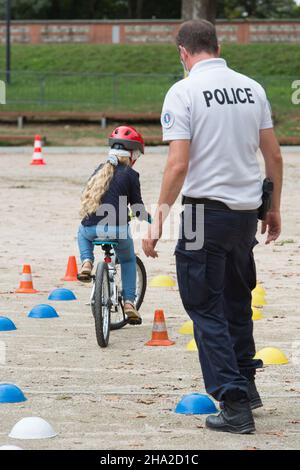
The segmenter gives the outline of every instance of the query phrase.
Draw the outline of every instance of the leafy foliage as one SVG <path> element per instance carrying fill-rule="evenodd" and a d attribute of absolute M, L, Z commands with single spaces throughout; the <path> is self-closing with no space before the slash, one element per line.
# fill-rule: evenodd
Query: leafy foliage
<path fill-rule="evenodd" d="M 157 0 L 38 0 L 11 0 L 13 19 L 115 19 L 138 18 L 150 19 L 153 18 L 181 18 L 181 11 L 182 1 L 189 3 L 202 4 L 201 0 L 166 0 L 158 2 Z M 230 19 L 251 17 L 264 18 L 300 18 L 300 8 L 294 0 L 217 0 L 217 17 Z M 4 18 L 5 4 L 5 0 L 0 0 L 0 18 Z"/>
<path fill-rule="evenodd" d="M 218 0 L 217 5 L 217 13 L 218 17 L 231 19 L 242 18 L 260 18 L 264 19 L 281 18 L 300 18 L 300 8 L 294 0 L 246 0 L 242 1 L 238 0 Z"/>

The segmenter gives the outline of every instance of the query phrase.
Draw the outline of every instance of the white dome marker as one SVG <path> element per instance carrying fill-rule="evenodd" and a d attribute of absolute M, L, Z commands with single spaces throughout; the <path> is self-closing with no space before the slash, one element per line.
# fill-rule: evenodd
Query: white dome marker
<path fill-rule="evenodd" d="M 14 425 L 9 435 L 10 438 L 27 440 L 25 439 L 41 439 L 52 438 L 58 435 L 57 434 L 49 423 L 43 419 L 39 417 L 28 417 L 22 419 Z"/>

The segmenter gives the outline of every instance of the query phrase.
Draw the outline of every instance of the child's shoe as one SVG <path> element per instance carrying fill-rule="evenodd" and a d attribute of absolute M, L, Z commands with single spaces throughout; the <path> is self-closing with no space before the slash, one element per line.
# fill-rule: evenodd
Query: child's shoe
<path fill-rule="evenodd" d="M 89 260 L 87 260 L 82 263 L 81 269 L 77 276 L 77 279 L 82 282 L 91 282 L 92 278 L 92 274 L 93 266 L 92 262 Z"/>
<path fill-rule="evenodd" d="M 139 325 L 142 323 L 142 319 L 134 304 L 130 301 L 125 301 L 124 304 L 124 312 L 126 315 L 128 319 L 128 323 L 131 325 Z"/>

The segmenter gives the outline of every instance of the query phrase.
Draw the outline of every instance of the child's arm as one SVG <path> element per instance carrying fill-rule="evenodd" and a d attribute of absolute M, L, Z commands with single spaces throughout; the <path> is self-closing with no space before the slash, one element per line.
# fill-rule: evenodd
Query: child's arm
<path fill-rule="evenodd" d="M 151 223 L 152 219 L 151 214 L 148 213 L 143 202 L 141 194 L 141 189 L 139 175 L 136 171 L 131 180 L 130 194 L 130 198 L 129 202 L 132 210 L 133 216 L 137 217 L 139 220 L 144 221 Z"/>

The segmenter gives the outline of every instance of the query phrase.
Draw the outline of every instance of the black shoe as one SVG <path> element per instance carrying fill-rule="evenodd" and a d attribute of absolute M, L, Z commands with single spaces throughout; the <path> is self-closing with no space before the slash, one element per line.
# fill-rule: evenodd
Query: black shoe
<path fill-rule="evenodd" d="M 250 404 L 251 410 L 254 410 L 263 407 L 263 404 L 260 396 L 257 390 L 256 385 L 254 380 L 250 381 L 249 382 L 249 392 Z M 221 401 L 219 404 L 221 410 L 225 409 L 224 408 L 224 401 Z"/>
<path fill-rule="evenodd" d="M 255 425 L 249 401 L 243 400 L 245 401 L 238 401 L 234 402 L 224 401 L 224 409 L 217 415 L 211 415 L 207 417 L 206 422 L 206 427 L 212 430 L 223 432 L 228 432 L 238 434 L 249 434 L 255 432 Z"/>

